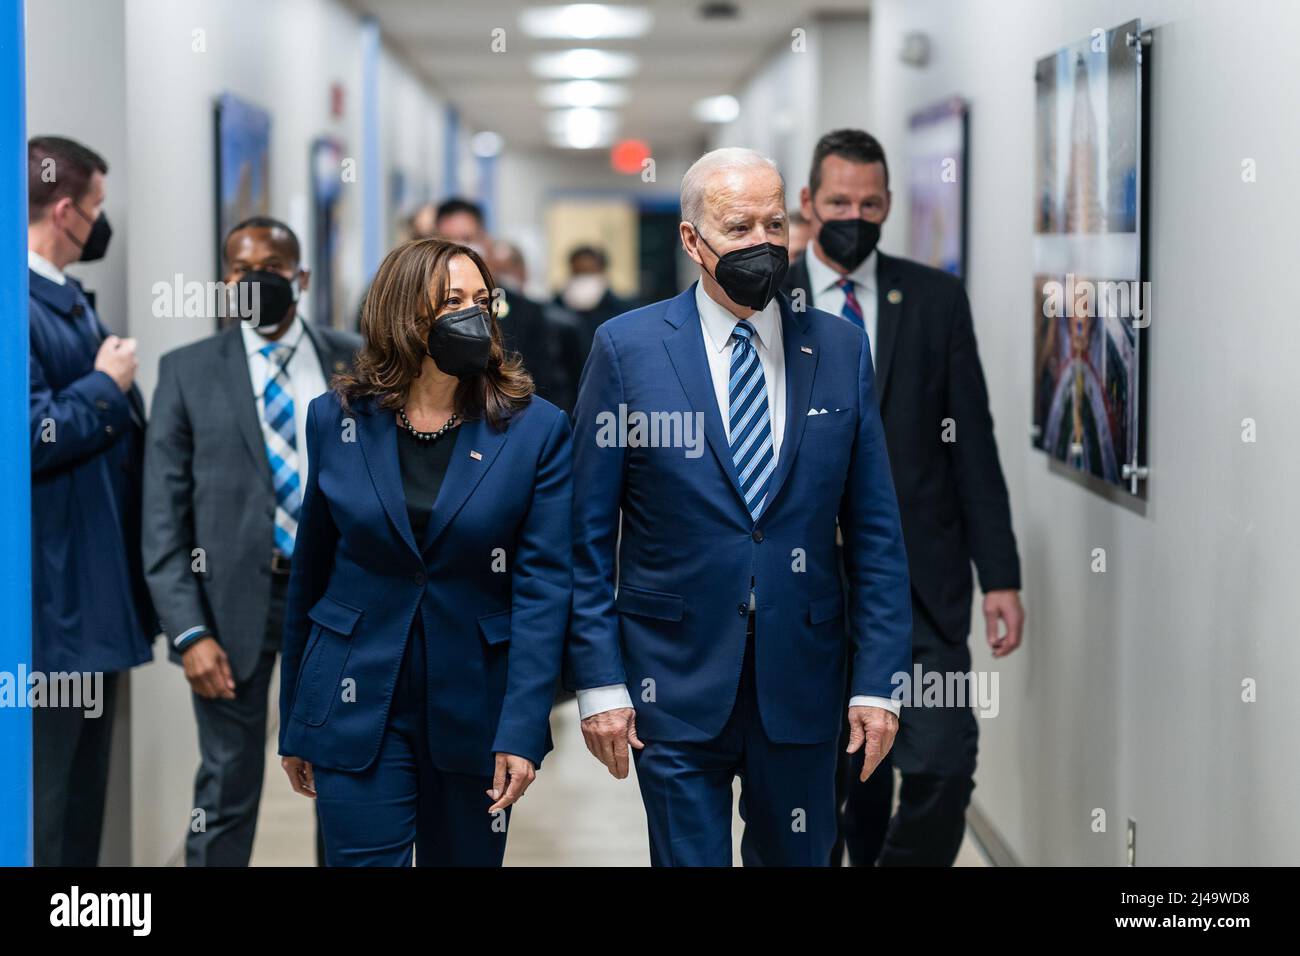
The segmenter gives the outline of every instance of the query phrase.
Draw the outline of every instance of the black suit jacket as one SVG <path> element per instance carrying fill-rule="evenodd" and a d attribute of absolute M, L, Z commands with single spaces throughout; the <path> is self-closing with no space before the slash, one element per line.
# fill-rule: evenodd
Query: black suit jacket
<path fill-rule="evenodd" d="M 162 356 L 146 437 L 143 544 L 145 574 L 169 642 L 169 657 L 178 661 L 171 641 L 191 627 L 204 626 L 223 644 L 237 682 L 250 677 L 264 648 L 272 585 L 270 563 L 273 546 L 275 495 L 240 327 L 236 326 Z M 361 341 L 358 336 L 308 324 L 306 328 L 315 348 L 327 385 L 335 373 L 349 367 Z M 194 548 L 203 548 L 205 569 L 194 571 Z M 297 400 L 294 414 L 306 415 L 308 400 Z"/>
<path fill-rule="evenodd" d="M 506 351 L 518 352 L 534 381 L 537 394 L 568 413 L 572 412 L 576 398 L 577 380 L 573 373 L 572 363 L 564 358 L 565 350 L 573 332 L 573 317 L 550 304 L 537 301 L 517 291 L 504 290 L 505 309 L 497 313 Z"/>
<path fill-rule="evenodd" d="M 973 561 L 983 590 L 1020 589 L 1020 570 L 1005 481 L 999 463 L 985 382 L 977 351 L 968 297 L 961 282 L 952 275 L 909 260 L 878 253 L 878 304 L 875 383 L 902 520 L 914 597 L 945 639 L 962 642 L 969 635 Z M 788 271 L 785 291 L 793 297 L 801 289 L 806 308 L 813 308 L 807 263 L 802 257 Z M 945 424 L 951 418 L 956 441 L 944 442 Z"/>

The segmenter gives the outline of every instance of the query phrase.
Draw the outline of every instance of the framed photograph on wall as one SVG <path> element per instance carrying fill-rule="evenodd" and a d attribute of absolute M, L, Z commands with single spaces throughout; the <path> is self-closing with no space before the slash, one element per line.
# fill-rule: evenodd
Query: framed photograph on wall
<path fill-rule="evenodd" d="M 353 328 L 352 317 L 343 315 L 343 298 L 339 286 L 341 272 L 339 260 L 339 208 L 343 192 L 342 170 L 344 157 L 343 145 L 333 137 L 323 136 L 314 140 L 311 146 L 311 184 L 313 231 L 310 262 L 312 271 L 311 296 L 313 303 L 313 320 L 318 324 L 334 328 Z"/>
<path fill-rule="evenodd" d="M 214 113 L 215 136 L 216 250 L 215 276 L 220 277 L 224 271 L 222 259 L 222 243 L 232 226 L 251 216 L 270 214 L 269 178 L 270 174 L 270 113 L 229 93 L 224 93 L 217 98 Z"/>
<path fill-rule="evenodd" d="M 1149 37 L 1134 20 L 1062 49 L 1037 61 L 1034 176 L 1034 306 L 1033 445 L 1072 468 L 1144 497 L 1145 457 L 1144 347 L 1151 303 L 1146 275 L 1144 139 L 1148 97 Z"/>
<path fill-rule="evenodd" d="M 907 169 L 909 185 L 909 257 L 964 279 L 967 241 L 967 202 L 969 107 L 964 99 L 953 97 L 918 111 L 909 118 Z"/>

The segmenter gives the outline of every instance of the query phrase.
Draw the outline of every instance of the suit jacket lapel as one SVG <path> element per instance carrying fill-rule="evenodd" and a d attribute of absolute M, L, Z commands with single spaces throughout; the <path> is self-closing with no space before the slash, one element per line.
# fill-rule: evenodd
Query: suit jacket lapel
<path fill-rule="evenodd" d="M 706 353 L 700 317 L 695 306 L 695 285 L 693 284 L 673 301 L 664 319 L 676 328 L 663 340 L 671 362 L 688 399 L 691 409 L 704 414 L 706 438 L 719 464 L 728 478 L 742 506 L 747 509 L 732 459 L 730 446 L 726 437 Z"/>
<path fill-rule="evenodd" d="M 495 429 L 483 418 L 459 425 L 460 432 L 430 517 L 421 549 L 422 553 L 428 551 L 466 502 L 490 467 L 507 439 L 508 432 Z"/>
<path fill-rule="evenodd" d="M 225 332 L 221 347 L 224 374 L 228 383 L 226 394 L 240 397 L 233 404 L 233 411 L 239 432 L 268 490 L 274 492 L 269 464 L 260 422 L 258 417 L 256 391 L 252 382 L 240 327 L 237 323 Z"/>
<path fill-rule="evenodd" d="M 786 412 L 781 451 L 769 487 L 766 504 L 759 518 L 760 523 L 770 511 L 791 469 L 804 432 L 819 353 L 814 347 L 805 313 L 794 313 L 786 296 L 779 296 L 786 381 Z"/>
<path fill-rule="evenodd" d="M 410 523 L 401 478 L 397 444 L 396 422 L 393 413 L 369 400 L 364 408 L 358 407 L 354 417 L 359 445 L 377 495 L 394 528 L 412 552 L 419 553 Z"/>
<path fill-rule="evenodd" d="M 901 280 L 893 258 L 879 252 L 877 268 L 877 296 L 878 304 L 875 357 L 875 391 L 878 405 L 883 406 L 892 365 L 892 356 L 897 339 L 902 310 L 903 298 Z"/>

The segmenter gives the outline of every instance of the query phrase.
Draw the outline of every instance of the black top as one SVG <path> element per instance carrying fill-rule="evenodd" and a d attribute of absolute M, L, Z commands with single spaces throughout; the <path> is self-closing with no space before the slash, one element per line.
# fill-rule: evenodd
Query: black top
<path fill-rule="evenodd" d="M 410 524 L 417 544 L 422 547 L 424 536 L 432 510 L 449 465 L 460 430 L 459 425 L 434 441 L 421 441 L 399 425 L 397 430 L 400 471 Z"/>

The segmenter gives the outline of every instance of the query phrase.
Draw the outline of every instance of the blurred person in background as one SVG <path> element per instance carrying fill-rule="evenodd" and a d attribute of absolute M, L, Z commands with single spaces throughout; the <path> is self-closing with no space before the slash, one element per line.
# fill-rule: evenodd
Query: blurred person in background
<path fill-rule="evenodd" d="M 525 262 L 521 251 L 511 243 L 500 239 L 488 243 L 487 263 L 497 282 L 497 316 L 507 351 L 517 352 L 534 380 L 538 394 L 570 414 L 576 397 L 577 383 L 570 364 L 559 359 L 574 348 L 576 322 L 571 313 L 550 303 L 537 301 L 525 294 L 527 275 Z"/>
<path fill-rule="evenodd" d="M 247 866 L 251 855 L 265 766 L 268 692 L 281 641 L 286 592 L 307 465 L 305 438 L 307 403 L 325 391 L 330 377 L 348 368 L 361 340 L 354 335 L 308 324 L 297 308 L 311 275 L 302 265 L 299 239 L 285 223 L 260 215 L 235 225 L 223 244 L 224 282 L 234 302 L 258 303 L 257 314 L 220 332 L 162 356 L 147 437 L 143 547 L 147 577 L 169 641 L 169 658 L 181 664 L 192 692 L 201 760 L 194 784 L 194 808 L 203 812 L 203 827 L 191 826 L 186 839 L 186 866 Z"/>
<path fill-rule="evenodd" d="M 787 212 L 787 219 L 790 238 L 789 249 L 789 260 L 792 265 L 803 257 L 810 237 L 810 227 L 808 221 L 799 209 Z"/>
<path fill-rule="evenodd" d="M 580 245 L 571 251 L 568 259 L 570 276 L 562 290 L 555 296 L 555 302 L 574 315 L 576 323 L 576 334 L 564 357 L 568 364 L 574 381 L 579 380 L 591 349 L 596 330 L 602 323 L 635 307 L 637 303 L 618 296 L 611 289 L 608 276 L 608 258 L 604 249 L 591 245 Z"/>
<path fill-rule="evenodd" d="M 876 250 L 891 204 L 887 163 L 881 143 L 862 130 L 842 129 L 825 134 L 815 147 L 808 186 L 801 191 L 801 207 L 813 230 L 807 251 L 790 269 L 785 289 L 806 307 L 831 312 L 866 332 L 872 351 L 875 385 L 904 529 L 911 585 L 913 662 L 925 672 L 968 674 L 971 668 L 969 640 L 973 561 L 979 573 L 987 640 L 995 658 L 1011 653 L 1020 645 L 1024 616 L 1019 598 L 1020 570 L 1006 486 L 999 463 L 985 382 L 977 350 L 969 302 L 961 280 L 944 272 Z M 903 776 L 898 809 L 891 822 L 893 772 L 887 765 L 864 782 L 859 777 L 860 756 L 841 758 L 841 843 L 834 848 L 832 863 L 838 865 L 845 842 L 853 865 L 952 865 L 965 832 L 965 813 L 974 785 L 978 732 L 973 711 L 966 706 L 904 706 L 891 760 Z M 944 440 L 948 421 L 955 422 L 955 440 Z"/>
<path fill-rule="evenodd" d="M 100 260 L 107 250 L 112 230 L 104 213 L 108 165 L 98 153 L 71 139 L 42 135 L 28 144 L 30 388 L 32 495 L 32 672 L 103 674 L 99 699 L 91 706 L 43 706 L 32 710 L 34 861 L 37 866 L 96 866 L 99 858 L 118 683 L 122 672 L 152 660 L 151 644 L 158 630 L 140 562 L 141 470 L 146 409 L 136 383 L 136 340 L 110 334 L 96 313 L 91 295 L 65 270 L 74 263 Z"/>

